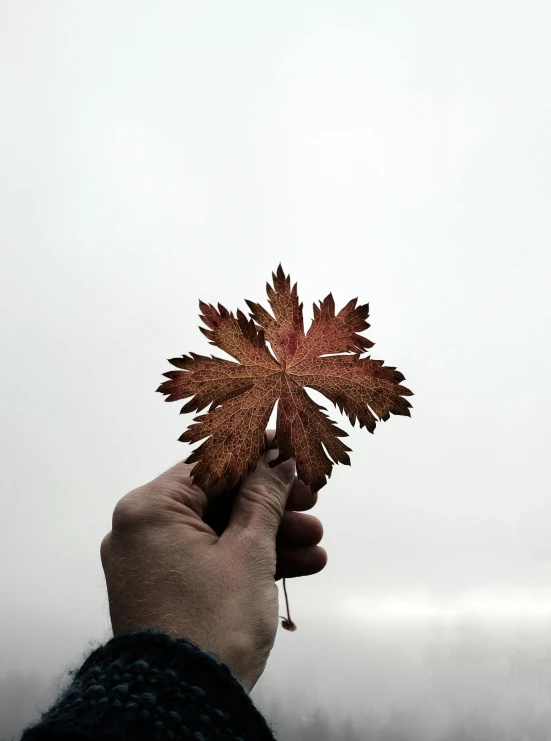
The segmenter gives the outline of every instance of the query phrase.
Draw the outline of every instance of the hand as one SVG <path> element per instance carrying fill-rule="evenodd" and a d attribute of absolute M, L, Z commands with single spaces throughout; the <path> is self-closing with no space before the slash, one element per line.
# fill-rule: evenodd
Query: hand
<path fill-rule="evenodd" d="M 210 652 L 227 665 L 249 692 L 263 672 L 275 639 L 278 622 L 278 592 L 275 579 L 317 574 L 327 562 L 326 552 L 319 545 L 323 532 L 320 520 L 302 512 L 313 507 L 318 497 L 296 478 L 294 461 L 290 460 L 272 469 L 266 462 L 277 458 L 277 451 L 269 450 L 252 473 L 235 493 L 230 508 L 223 481 L 212 490 L 204 491 L 194 484 L 189 474 L 192 466 L 181 462 L 149 483 L 131 492 L 121 499 L 114 510 L 111 530 L 101 543 L 101 557 L 106 579 L 112 625 L 114 635 L 154 627 L 175 637 L 181 637 Z"/>

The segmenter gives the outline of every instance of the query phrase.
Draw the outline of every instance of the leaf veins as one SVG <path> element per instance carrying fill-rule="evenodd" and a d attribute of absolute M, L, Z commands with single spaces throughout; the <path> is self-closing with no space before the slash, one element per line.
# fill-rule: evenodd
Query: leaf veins
<path fill-rule="evenodd" d="M 225 476 L 230 488 L 253 470 L 265 449 L 265 431 L 274 406 L 278 401 L 275 443 L 279 449 L 279 457 L 270 465 L 276 465 L 292 457 L 296 459 L 298 477 L 315 492 L 325 485 L 335 463 L 350 464 L 349 448 L 340 440 L 348 434 L 340 429 L 305 391 L 306 387 L 320 392 L 355 424 L 374 432 L 377 421 L 389 419 L 390 414 L 410 416 L 411 403 L 406 398 L 413 393 L 400 383 L 406 378 L 399 371 L 367 356 L 361 357 L 374 344 L 360 333 L 368 328 L 369 304 L 357 306 L 357 299 L 352 300 L 336 314 L 332 294 L 313 307 L 314 317 L 308 331 L 304 331 L 303 306 L 299 303 L 296 284 L 291 288 L 290 277 L 285 275 L 280 264 L 266 290 L 272 314 L 259 304 L 249 301 L 250 319 L 239 310 L 235 315 L 223 307 L 200 302 L 202 331 L 212 344 L 229 354 L 238 362 L 191 353 L 168 361 L 177 368 L 164 374 L 168 379 L 156 389 L 166 396 L 166 401 L 189 399 L 182 408 L 181 413 L 200 411 L 209 407 L 207 412 L 196 418 L 179 440 L 189 443 L 203 441 L 186 460 L 196 464 L 190 473 L 198 485 L 209 487 Z"/>

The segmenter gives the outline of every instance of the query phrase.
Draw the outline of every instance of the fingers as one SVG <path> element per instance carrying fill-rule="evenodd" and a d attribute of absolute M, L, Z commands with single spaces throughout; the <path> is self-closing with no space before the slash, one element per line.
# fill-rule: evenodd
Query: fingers
<path fill-rule="evenodd" d="M 319 519 L 313 516 L 285 510 L 277 536 L 276 544 L 283 547 L 304 546 L 313 546 L 318 544 L 322 540 L 323 534 L 323 526 Z"/>
<path fill-rule="evenodd" d="M 310 488 L 303 482 L 295 478 L 295 482 L 288 499 L 286 507 L 287 510 L 298 511 L 306 511 L 312 508 L 318 501 L 318 496 L 317 492 L 311 492 Z"/>
<path fill-rule="evenodd" d="M 305 515 L 301 521 L 300 511 L 311 509 L 317 500 L 317 494 L 313 496 L 308 488 L 300 482 L 301 486 L 297 489 L 296 483 L 291 493 L 279 527 L 277 538 L 281 543 L 285 539 L 290 545 L 315 545 L 321 540 L 323 533 L 323 527 L 317 518 Z M 222 493 L 215 501 L 210 501 L 203 518 L 204 520 L 218 536 L 222 535 L 228 525 L 237 490 L 232 489 Z"/>
<path fill-rule="evenodd" d="M 297 478 L 295 478 L 295 482 L 288 499 L 286 509 L 296 511 L 306 511 L 310 509 L 317 503 L 318 497 L 318 492 L 312 492 L 308 486 Z M 275 430 L 269 429 L 265 432 L 266 444 L 266 448 L 271 449 L 275 435 Z"/>
<path fill-rule="evenodd" d="M 327 562 L 327 552 L 320 546 L 309 546 L 311 547 L 283 548 L 277 550 L 277 564 L 275 576 L 276 581 L 282 578 L 292 578 L 311 575 L 318 573 L 324 568 Z"/>
<path fill-rule="evenodd" d="M 323 536 L 323 527 L 319 519 L 313 516 L 296 512 L 286 511 L 283 516 L 276 542 L 276 548 L 277 562 L 275 578 L 291 578 L 310 575 L 320 572 L 325 566 L 327 562 L 327 553 L 323 548 L 318 546 Z"/>
<path fill-rule="evenodd" d="M 264 536 L 274 542 L 285 510 L 286 504 L 295 481 L 295 463 L 292 458 L 273 468 L 267 464 L 277 456 L 277 451 L 269 451 L 262 456 L 254 472 L 247 477 L 240 487 L 235 499 L 226 531 L 230 537 L 234 531 L 253 533 L 255 537 Z"/>

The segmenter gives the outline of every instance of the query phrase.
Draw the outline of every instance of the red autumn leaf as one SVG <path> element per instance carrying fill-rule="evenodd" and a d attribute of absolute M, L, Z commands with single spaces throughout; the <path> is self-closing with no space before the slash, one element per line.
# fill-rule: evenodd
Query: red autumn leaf
<path fill-rule="evenodd" d="M 403 397 L 412 395 L 411 391 L 400 384 L 405 377 L 393 367 L 385 366 L 382 361 L 360 356 L 374 344 L 360 334 L 368 327 L 369 304 L 357 306 L 354 298 L 337 315 L 331 293 L 314 308 L 314 318 L 306 334 L 303 325 L 302 305 L 298 300 L 296 283 L 291 289 L 290 277 L 284 275 L 281 265 L 273 276 L 273 287 L 267 284 L 268 299 L 273 315 L 257 303 L 248 301 L 250 320 L 240 311 L 235 315 L 224 308 L 200 302 L 201 318 L 207 328 L 199 328 L 212 343 L 239 362 L 191 353 L 168 361 L 177 368 L 164 374 L 168 379 L 156 389 L 172 401 L 191 398 L 182 408 L 182 413 L 200 411 L 209 406 L 208 412 L 198 417 L 179 439 L 190 444 L 204 440 L 186 461 L 196 463 L 191 473 L 198 485 L 209 487 L 225 476 L 230 488 L 253 469 L 265 448 L 265 431 L 274 406 L 278 401 L 275 443 L 279 449 L 279 457 L 270 465 L 276 465 L 292 457 L 296 459 L 298 477 L 316 491 L 325 485 L 334 463 L 349 464 L 348 448 L 340 439 L 347 436 L 305 391 L 306 387 L 322 393 L 355 423 L 373 432 L 378 420 L 386 421 L 391 414 L 410 416 L 411 403 Z"/>

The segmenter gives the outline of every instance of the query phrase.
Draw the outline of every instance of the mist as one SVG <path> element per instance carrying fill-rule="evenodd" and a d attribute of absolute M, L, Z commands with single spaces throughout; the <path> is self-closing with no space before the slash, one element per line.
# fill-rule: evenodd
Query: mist
<path fill-rule="evenodd" d="M 10 739 L 45 706 L 91 647 L 109 638 L 109 619 L 99 549 L 118 499 L 190 454 L 178 439 L 191 420 L 154 393 L 171 356 L 213 351 L 198 329 L 199 299 L 246 311 L 245 299 L 265 303 L 265 283 L 279 263 L 297 284 L 308 326 L 314 302 L 333 292 L 338 309 L 355 297 L 370 305 L 372 356 L 400 369 L 413 393 L 412 419 L 393 417 L 371 434 L 352 426 L 324 400 L 329 415 L 349 434 L 352 466 L 336 466 L 313 512 L 323 522 L 328 564 L 321 574 L 288 583 L 295 634 L 279 633 L 270 662 L 253 695 L 286 741 L 333 738 L 543 741 L 550 735 L 548 661 L 551 613 L 551 564 L 549 463 L 551 276 L 551 4 L 538 0 L 495 2 L 381 1 L 188 1 L 0 2 L 0 244 L 1 557 L 0 662 L 2 735 Z"/>
<path fill-rule="evenodd" d="M 288 644 L 286 654 L 277 656 L 251 697 L 265 715 L 281 741 L 364 741 L 540 741 L 548 738 L 551 725 L 551 648 L 549 640 L 551 625 L 550 618 L 498 619 L 478 618 L 372 621 L 351 631 L 336 623 L 312 620 L 300 628 L 304 635 L 281 635 L 277 640 Z M 38 719 L 39 709 L 45 709 L 68 680 L 64 671 L 59 676 L 12 670 L 0 679 L 0 739 L 12 741 L 25 724 Z"/>

